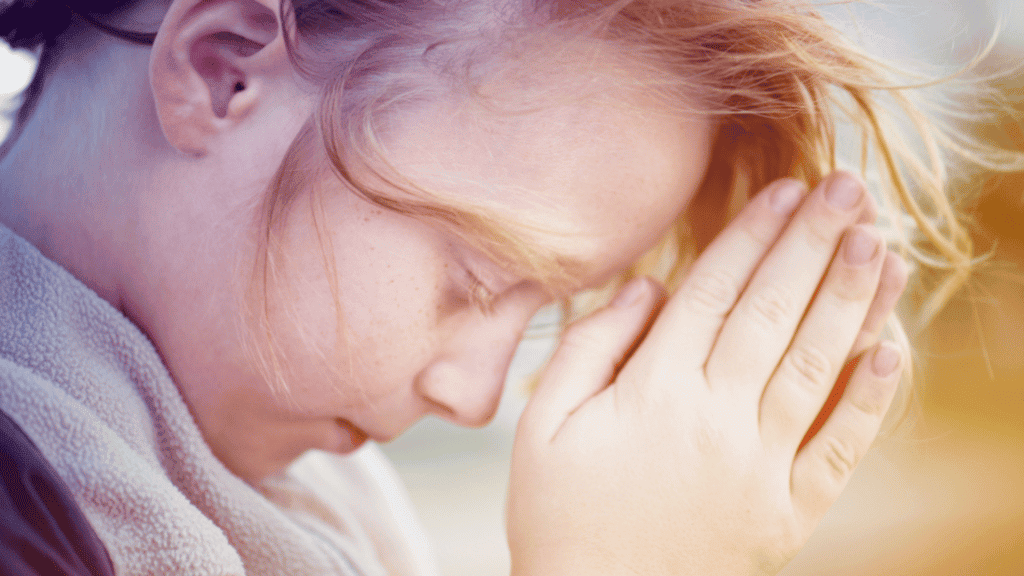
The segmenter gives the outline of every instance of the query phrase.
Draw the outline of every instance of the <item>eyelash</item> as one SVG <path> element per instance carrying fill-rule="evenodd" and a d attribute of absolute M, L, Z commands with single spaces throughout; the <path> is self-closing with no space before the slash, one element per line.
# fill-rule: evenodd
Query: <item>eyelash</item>
<path fill-rule="evenodd" d="M 463 266 L 467 278 L 469 282 L 466 290 L 468 295 L 468 301 L 481 312 L 486 314 L 491 312 L 493 303 L 496 296 L 468 267 Z"/>

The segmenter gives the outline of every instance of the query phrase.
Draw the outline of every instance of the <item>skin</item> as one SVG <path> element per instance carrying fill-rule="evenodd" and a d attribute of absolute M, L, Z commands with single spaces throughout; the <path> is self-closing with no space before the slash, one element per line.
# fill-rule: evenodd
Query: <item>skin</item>
<path fill-rule="evenodd" d="M 308 202 L 299 202 L 290 217 L 284 241 L 287 281 L 271 312 L 290 390 L 276 394 L 253 369 L 252 360 L 235 350 L 239 363 L 216 367 L 218 378 L 193 370 L 192 358 L 230 333 L 190 334 L 167 355 L 184 393 L 217 455 L 251 477 L 276 470 L 310 447 L 348 452 L 368 437 L 385 443 L 428 413 L 468 426 L 483 426 L 495 412 L 507 369 L 519 340 L 533 314 L 552 297 L 537 280 L 510 273 L 501 263 L 491 261 L 453 234 L 430 223 L 380 209 L 349 190 L 333 176 L 326 176 L 314 194 L 321 199 L 335 259 L 334 270 L 326 269 Z M 587 263 L 579 281 L 586 286 L 605 280 L 658 239 L 695 190 L 705 166 L 713 127 L 707 119 L 665 122 L 594 105 L 574 105 L 508 125 L 500 132 L 475 128 L 478 118 L 461 118 L 442 106 L 410 116 L 392 161 L 414 173 L 424 185 L 438 186 L 464 200 L 494 197 L 499 214 L 512 221 L 545 212 L 546 230 L 530 239 Z M 560 149 L 576 161 L 569 164 L 518 154 L 493 154 L 495 148 L 527 148 L 535 143 Z M 493 296 L 489 311 L 480 310 L 470 299 L 474 280 Z M 584 138 L 585 127 L 597 125 L 621 135 L 615 142 Z M 195 320 L 161 308 L 161 325 L 178 324 L 184 333 Z M 345 332 L 337 335 L 331 281 L 338 282 Z M 204 271 L 204 277 L 230 286 L 234 270 L 215 267 Z M 545 128 L 553 117 L 579 128 L 553 131 Z M 536 208 L 532 195 L 551 208 Z M 239 248 L 227 245 L 222 258 Z M 201 325 L 215 319 L 203 316 Z"/>
<path fill-rule="evenodd" d="M 875 283 L 885 273 L 905 280 L 903 264 L 882 250 L 877 231 L 862 223 L 849 228 L 868 199 L 848 175 L 839 174 L 822 184 L 805 200 L 787 227 L 788 210 L 780 211 L 771 199 L 803 189 L 797 183 L 781 181 L 754 199 L 701 256 L 679 290 L 668 300 L 644 279 L 625 289 L 619 301 L 574 326 L 564 337 L 520 423 L 514 447 L 508 521 L 514 574 L 775 574 L 798 551 L 841 490 L 873 438 L 895 390 L 900 372 L 900 354 L 890 342 L 875 346 L 857 366 L 835 410 L 806 445 L 800 444 L 831 390 L 849 352 L 863 333 L 874 330 L 870 312 L 881 291 Z M 830 192 L 850 186 L 861 194 L 853 206 L 841 210 L 828 201 Z M 861 331 L 837 324 L 843 317 L 869 320 Z M 652 311 L 661 311 L 648 329 Z M 833 243 L 842 243 L 833 260 Z"/>
<path fill-rule="evenodd" d="M 234 472 L 251 483 L 278 471 L 309 447 L 349 453 L 369 437 L 386 442 L 428 413 L 473 427 L 492 417 L 511 355 L 531 315 L 552 297 L 534 278 L 511 274 L 437 226 L 372 206 L 332 177 L 318 178 L 288 214 L 282 239 L 284 278 L 268 308 L 288 387 L 285 393 L 266 380 L 251 346 L 264 342 L 245 319 L 259 201 L 288 144 L 316 102 L 292 72 L 281 37 L 255 25 L 278 13 L 273 2 L 172 2 L 152 50 L 97 38 L 87 66 L 74 59 L 58 70 L 37 111 L 0 166 L 2 221 L 119 308 L 154 341 L 213 452 Z M 772 573 L 803 544 L 873 438 L 899 378 L 899 354 L 876 337 L 907 278 L 900 260 L 885 250 L 871 224 L 876 209 L 857 178 L 838 173 L 808 195 L 801 184 L 783 180 L 759 195 L 704 253 L 678 292 L 668 299 L 658 285 L 643 278 L 627 286 L 616 302 L 568 329 L 516 434 L 509 505 L 509 534 L 514 573 Z M 539 218 L 547 224 L 528 239 L 583 262 L 579 286 L 599 285 L 655 242 L 693 196 L 706 165 L 715 126 L 704 116 L 669 119 L 657 109 L 609 88 L 610 98 L 555 104 L 511 124 L 438 102 L 407 113 L 389 137 L 392 160 L 417 181 L 463 200 L 485 200 L 510 221 Z M 805 447 L 799 447 L 846 361 L 866 351 L 834 413 Z M 225 29 L 248 38 L 258 49 L 238 53 L 211 46 Z M 494 296 L 489 312 L 475 308 L 470 297 L 477 282 Z M 92 142 L 52 138 L 54 132 L 74 122 Z M 217 66 L 196 66 L 193 46 L 224 60 Z M 61 116 L 76 105 L 106 107 L 103 115 Z M 333 246 L 326 267 L 314 217 Z M 850 193 L 841 206 L 827 199 L 842 189 Z M 893 370 L 871 370 L 888 357 Z"/>
<path fill-rule="evenodd" d="M 183 41 L 203 46 L 203 66 L 168 73 L 153 64 L 163 53 L 158 42 L 148 68 L 141 65 L 145 52 L 100 38 L 97 50 L 135 63 L 128 68 L 109 67 L 107 83 L 137 85 L 127 101 L 111 97 L 112 117 L 143 120 L 114 128 L 123 135 L 99 147 L 64 155 L 41 142 L 62 121 L 54 115 L 38 112 L 3 163 L 11 226 L 124 312 L 153 340 L 216 457 L 252 484 L 281 470 L 310 447 L 348 453 L 369 438 L 386 443 L 428 413 L 468 426 L 483 426 L 494 414 L 513 352 L 532 315 L 553 297 L 533 278 L 513 276 L 452 234 L 426 222 L 385 211 L 362 199 L 328 172 L 295 202 L 283 230 L 284 281 L 268 304 L 287 391 L 267 381 L 252 347 L 268 354 L 264 336 L 246 321 L 252 264 L 261 248 L 256 244 L 259 201 L 301 122 L 312 112 L 316 102 L 295 79 L 279 38 L 266 45 L 259 61 L 244 56 L 246 89 L 228 102 L 216 103 L 222 73 L 204 75 L 209 67 L 211 32 L 230 11 L 218 9 L 184 18 L 176 28 L 173 8 L 162 26 L 178 31 L 182 40 L 168 40 L 170 57 Z M 388 143 L 392 161 L 417 182 L 465 201 L 485 199 L 508 222 L 542 218 L 545 230 L 527 239 L 585 264 L 577 280 L 580 287 L 601 284 L 656 241 L 694 193 L 706 167 L 714 126 L 708 117 L 672 118 L 624 93 L 616 99 L 589 99 L 554 105 L 510 122 L 471 106 L 442 103 L 415 109 L 400 118 Z M 46 165 L 38 152 L 83 160 L 68 167 L 89 184 L 86 190 L 69 189 L 60 177 L 39 179 L 22 167 Z M 335 262 L 326 267 L 309 199 L 320 201 Z M 53 92 L 67 101 L 83 93 L 75 67 L 56 77 Z M 181 104 L 197 81 L 210 85 L 210 95 L 198 111 Z M 491 311 L 483 312 L 471 303 L 470 285 L 477 281 L 494 297 Z M 340 311 L 335 304 L 330 283 L 340 292 Z M 252 29 L 253 39 L 265 40 L 262 29 Z M 345 326 L 339 335 L 336 318 L 340 312 Z M 234 106 L 236 116 L 217 117 Z M 40 110 L 57 105 L 45 99 Z"/>

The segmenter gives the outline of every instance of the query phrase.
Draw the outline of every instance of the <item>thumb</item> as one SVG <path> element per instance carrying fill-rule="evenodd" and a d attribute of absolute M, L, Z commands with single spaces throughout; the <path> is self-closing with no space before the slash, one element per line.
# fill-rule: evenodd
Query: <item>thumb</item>
<path fill-rule="evenodd" d="M 642 276 L 626 284 L 608 306 L 570 325 L 565 331 L 558 346 L 540 378 L 537 389 L 531 398 L 521 425 L 527 425 L 534 428 L 533 432 L 548 440 L 552 439 L 565 421 L 585 402 L 608 386 L 646 333 L 665 300 L 664 290 L 653 280 Z"/>

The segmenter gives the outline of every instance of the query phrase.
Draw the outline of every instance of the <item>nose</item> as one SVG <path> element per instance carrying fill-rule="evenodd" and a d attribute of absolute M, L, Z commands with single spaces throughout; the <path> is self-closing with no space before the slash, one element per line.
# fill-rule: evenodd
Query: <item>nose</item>
<path fill-rule="evenodd" d="M 487 353 L 491 358 L 485 359 L 481 358 L 469 359 L 469 355 L 437 361 L 424 371 L 420 392 L 432 406 L 434 413 L 461 426 L 478 427 L 485 425 L 492 419 L 498 407 L 511 355 L 495 350 Z"/>
<path fill-rule="evenodd" d="M 479 427 L 488 423 L 496 412 L 507 373 L 519 341 L 530 319 L 543 303 L 524 299 L 511 306 L 503 306 L 489 315 L 477 314 L 468 319 L 442 342 L 435 357 L 418 375 L 416 381 L 417 392 L 430 404 L 435 414 L 462 426 Z"/>

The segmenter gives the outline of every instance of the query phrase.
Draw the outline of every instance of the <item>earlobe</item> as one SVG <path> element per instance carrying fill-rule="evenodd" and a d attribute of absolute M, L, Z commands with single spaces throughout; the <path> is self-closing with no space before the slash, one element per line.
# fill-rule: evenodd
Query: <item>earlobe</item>
<path fill-rule="evenodd" d="M 224 133 L 246 119 L 263 97 L 270 77 L 291 69 L 278 21 L 277 0 L 175 0 L 165 17 L 157 34 L 150 60 L 150 82 L 161 128 L 169 143 L 183 153 L 200 156 L 207 153 L 212 143 Z"/>

